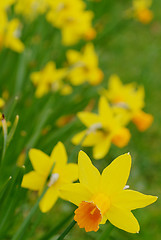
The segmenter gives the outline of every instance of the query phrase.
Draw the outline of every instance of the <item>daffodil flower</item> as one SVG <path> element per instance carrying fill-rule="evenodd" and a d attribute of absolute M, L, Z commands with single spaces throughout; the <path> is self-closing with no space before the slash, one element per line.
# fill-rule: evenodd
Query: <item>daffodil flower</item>
<path fill-rule="evenodd" d="M 78 116 L 81 121 L 87 128 L 87 129 L 75 135 L 72 139 L 72 143 L 76 145 L 80 143 L 84 136 L 86 136 L 83 141 L 82 146 L 93 146 L 93 155 L 95 159 L 99 159 L 104 157 L 108 152 L 112 143 L 119 147 L 123 147 L 127 145 L 130 139 L 131 135 L 128 129 L 124 127 L 124 126 L 120 120 L 114 113 L 112 109 L 106 100 L 105 97 L 101 97 L 99 101 L 99 114 L 92 113 L 88 112 L 82 112 L 78 113 Z"/>
<path fill-rule="evenodd" d="M 132 83 L 123 85 L 120 79 L 117 75 L 112 75 L 109 80 L 108 89 L 104 93 L 108 100 L 113 104 L 113 108 L 114 110 L 116 115 L 120 116 L 120 119 L 126 124 L 131 120 L 136 126 L 140 131 L 144 131 L 150 127 L 153 121 L 153 116 L 142 111 L 143 107 L 145 106 L 144 99 L 145 95 L 143 86 L 141 86 L 137 87 L 135 83 Z"/>
<path fill-rule="evenodd" d="M 69 65 L 71 68 L 69 72 L 68 77 L 72 84 L 75 85 L 79 85 L 85 82 L 87 82 L 91 84 L 92 85 L 97 85 L 102 81 L 103 77 L 103 73 L 98 67 L 98 58 L 95 52 L 93 44 L 90 43 L 86 45 L 82 51 L 82 53 L 79 52 L 74 50 L 68 50 L 67 53 L 67 58 Z"/>
<path fill-rule="evenodd" d="M 37 98 L 39 98 L 46 94 L 50 91 L 54 91 L 61 90 L 67 85 L 64 85 L 62 80 L 66 75 L 66 69 L 64 68 L 60 69 L 56 69 L 56 66 L 54 62 L 51 61 L 46 64 L 46 65 L 41 71 L 37 72 L 33 72 L 30 76 L 31 80 L 36 87 L 37 88 L 35 94 Z M 69 93 L 71 92 L 71 88 L 68 92 Z M 68 88 L 67 90 L 69 90 Z"/>
<path fill-rule="evenodd" d="M 64 146 L 60 141 L 53 149 L 53 150 L 50 156 L 47 155 L 41 151 L 36 149 L 31 149 L 29 152 L 29 157 L 31 162 L 34 169 L 34 170 L 24 175 L 21 186 L 24 188 L 27 188 L 31 190 L 38 191 L 40 196 L 40 194 L 41 194 L 46 183 L 47 183 L 48 187 L 49 187 L 47 191 L 40 202 L 39 207 L 42 212 L 46 212 L 50 210 L 53 206 L 57 200 L 60 195 L 59 188 L 68 183 L 70 183 L 77 180 L 78 178 L 78 168 L 77 164 L 71 163 L 67 164 L 67 156 L 66 151 Z M 54 168 L 53 168 L 52 172 L 50 172 L 52 168 L 53 164 L 55 164 Z"/>
<path fill-rule="evenodd" d="M 152 4 L 152 0 L 133 0 L 133 5 L 134 17 L 142 23 L 145 24 L 147 24 L 151 22 L 153 18 L 153 12 L 148 8 L 150 8 Z"/>
<path fill-rule="evenodd" d="M 133 233 L 138 233 L 140 229 L 139 223 L 131 211 L 138 208 L 142 208 L 146 206 L 151 204 L 157 200 L 157 196 L 145 195 L 139 192 L 127 189 L 124 189 L 129 176 L 131 165 L 131 158 L 130 154 L 125 154 L 118 157 L 108 166 L 103 170 L 102 174 L 93 166 L 88 156 L 82 151 L 80 151 L 78 159 L 79 179 L 80 183 L 69 184 L 64 186 L 60 189 L 61 197 L 73 203 L 79 207 L 75 211 L 74 219 L 77 223 L 80 228 L 85 228 L 85 232 L 93 231 L 97 231 L 100 224 L 105 224 L 107 220 L 111 222 L 116 227 L 128 232 Z"/>
<path fill-rule="evenodd" d="M 76 44 L 79 40 L 83 38 L 87 40 L 90 40 L 94 38 L 96 34 L 95 30 L 92 28 L 92 24 L 93 12 L 91 11 L 87 11 L 85 10 L 86 4 L 81 0 L 52 0 L 48 0 L 49 9 L 46 15 L 47 20 L 52 23 L 53 26 L 61 29 L 62 35 L 62 43 L 65 45 L 71 45 Z"/>

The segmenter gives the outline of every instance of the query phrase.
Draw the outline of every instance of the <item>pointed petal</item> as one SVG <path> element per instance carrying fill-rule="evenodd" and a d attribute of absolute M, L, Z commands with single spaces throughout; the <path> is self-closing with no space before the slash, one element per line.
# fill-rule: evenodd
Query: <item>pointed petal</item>
<path fill-rule="evenodd" d="M 93 149 L 93 157 L 97 160 L 102 158 L 105 157 L 109 150 L 111 145 L 111 138 L 109 137 L 104 138 L 104 136 L 99 142 L 99 143 L 94 146 Z"/>
<path fill-rule="evenodd" d="M 53 207 L 57 200 L 59 196 L 59 192 L 57 188 L 56 189 L 54 185 L 50 187 L 45 194 L 41 200 L 39 204 L 40 209 L 42 212 L 46 212 L 50 210 Z"/>
<path fill-rule="evenodd" d="M 113 116 L 112 111 L 105 97 L 101 97 L 99 101 L 99 107 L 98 105 L 100 118 L 101 119 L 101 123 L 102 123 L 104 128 L 109 128 L 113 122 Z"/>
<path fill-rule="evenodd" d="M 31 162 L 34 169 L 35 170 L 42 175 L 46 176 L 47 175 L 48 175 L 52 166 L 52 163 L 50 157 L 48 155 L 37 149 L 31 149 L 29 152 L 29 157 Z"/>
<path fill-rule="evenodd" d="M 80 112 L 76 115 L 78 115 L 78 117 L 83 124 L 87 127 L 93 126 L 92 125 L 100 122 L 100 119 L 98 115 L 90 112 Z"/>
<path fill-rule="evenodd" d="M 95 193 L 98 189 L 100 182 L 100 174 L 97 168 L 95 167 L 94 166 L 89 158 L 85 152 L 81 151 L 79 153 L 78 159 L 79 173 L 79 177 L 80 183 L 84 184 L 91 192 Z"/>
<path fill-rule="evenodd" d="M 66 183 L 70 183 L 75 181 L 78 180 L 78 165 L 73 163 L 70 163 L 66 165 L 63 171 L 64 172 L 63 175 L 63 179 L 64 179 Z"/>
<path fill-rule="evenodd" d="M 111 223 L 112 224 L 118 228 L 119 228 L 125 231 L 132 233 L 138 233 L 140 229 L 140 228 L 139 224 L 137 220 L 131 212 L 127 210 L 119 209 L 121 208 L 112 207 L 107 211 L 106 216 L 107 218 Z"/>
<path fill-rule="evenodd" d="M 91 199 L 92 195 L 92 193 L 83 185 L 79 183 L 76 183 L 72 184 L 66 184 L 61 187 L 60 187 L 59 191 L 60 189 L 60 197 L 64 199 L 65 200 L 69 201 L 78 206 L 82 201 L 87 201 Z"/>
<path fill-rule="evenodd" d="M 54 148 L 53 149 L 52 154 L 51 152 L 51 157 L 55 163 L 54 172 L 58 172 L 62 170 L 61 169 L 65 167 L 65 165 L 67 162 L 67 155 L 66 150 L 62 142 L 58 142 Z"/>
<path fill-rule="evenodd" d="M 130 190 L 124 190 L 113 199 L 113 204 L 121 208 L 123 208 L 131 210 L 139 208 L 142 208 L 147 206 L 153 203 L 157 200 L 157 197 L 155 196 L 150 195 L 146 195 L 136 191 Z"/>
<path fill-rule="evenodd" d="M 101 187 L 102 191 L 106 193 L 109 197 L 110 196 L 119 191 L 123 190 L 123 189 L 125 186 L 129 176 L 131 165 L 131 158 L 130 154 L 126 153 L 128 154 L 124 154 L 118 157 L 108 166 L 104 169 L 102 174 L 101 181 Z"/>
<path fill-rule="evenodd" d="M 31 190 L 38 191 L 42 188 L 45 183 L 46 179 L 44 176 L 42 176 L 36 172 L 34 171 L 32 171 L 24 175 L 22 180 L 21 187 L 30 189 Z"/>

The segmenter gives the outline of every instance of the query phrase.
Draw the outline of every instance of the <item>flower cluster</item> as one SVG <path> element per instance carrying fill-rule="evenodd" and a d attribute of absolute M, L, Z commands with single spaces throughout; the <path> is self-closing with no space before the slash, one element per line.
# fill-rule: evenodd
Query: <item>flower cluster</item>
<path fill-rule="evenodd" d="M 47 182 L 48 189 L 41 200 L 39 205 L 42 212 L 46 212 L 50 210 L 58 198 L 60 197 L 73 203 L 78 206 L 75 212 L 74 220 L 77 222 L 80 228 L 85 228 L 86 232 L 99 230 L 99 224 L 105 224 L 108 219 L 114 226 L 131 233 L 139 232 L 140 228 L 138 222 L 132 213 L 131 210 L 144 207 L 151 204 L 157 200 L 157 197 L 140 193 L 132 190 L 127 190 L 126 183 L 129 176 L 131 165 L 131 157 L 129 153 L 118 157 L 108 166 L 103 171 L 101 176 L 98 169 L 93 166 L 88 156 L 82 151 L 80 151 L 78 159 L 78 164 L 67 164 L 67 155 L 63 144 L 60 141 L 54 148 L 50 157 L 39 150 L 35 149 L 30 149 L 29 156 L 33 166 L 34 170 L 24 175 L 22 182 L 22 187 L 37 191 L 41 194 Z M 70 183 L 77 180 L 79 175 L 79 183 Z"/>
<path fill-rule="evenodd" d="M 93 146 L 93 158 L 98 159 L 103 158 L 108 152 L 112 143 L 118 147 L 122 148 L 127 145 L 130 139 L 131 135 L 126 125 L 131 121 L 135 124 L 140 131 L 144 131 L 149 128 L 153 121 L 153 115 L 145 113 L 142 109 L 144 106 L 144 89 L 142 86 L 137 89 L 135 83 L 123 85 L 117 75 L 112 75 L 109 80 L 109 89 L 103 91 L 103 96 L 100 98 L 98 106 L 98 114 L 93 113 L 85 111 L 77 114 L 78 117 L 87 129 L 75 135 L 72 139 L 72 143 L 76 145 L 82 142 L 82 146 Z"/>
<path fill-rule="evenodd" d="M 45 67 L 41 71 L 37 72 L 33 72 L 30 76 L 31 80 L 36 87 L 36 91 L 35 95 L 39 98 L 41 97 L 50 91 L 55 91 L 59 90 L 62 95 L 69 95 L 72 91 L 72 87 L 69 85 L 71 84 L 75 86 L 82 84 L 85 82 L 87 82 L 92 85 L 98 85 L 102 81 L 103 77 L 103 73 L 98 67 L 98 58 L 95 51 L 92 43 L 88 43 L 82 50 L 82 53 L 74 50 L 68 50 L 66 54 L 67 56 L 67 67 L 65 68 L 56 69 L 55 63 L 51 61 L 47 63 Z"/>

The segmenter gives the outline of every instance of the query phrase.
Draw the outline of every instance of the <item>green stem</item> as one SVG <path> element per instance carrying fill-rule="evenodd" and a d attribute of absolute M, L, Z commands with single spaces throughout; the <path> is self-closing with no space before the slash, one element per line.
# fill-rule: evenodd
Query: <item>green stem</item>
<path fill-rule="evenodd" d="M 5 154 L 7 145 L 7 123 L 3 114 L 2 118 L 1 122 L 2 122 L 3 135 L 4 139 L 3 148 L 2 154 L 1 163 L 2 164 Z"/>
<path fill-rule="evenodd" d="M 40 202 L 43 197 L 48 189 L 48 187 L 46 187 L 43 192 L 41 196 L 39 198 L 34 206 L 31 210 L 29 214 L 23 222 L 20 227 L 16 233 L 13 237 L 12 240 L 18 240 L 22 239 L 23 234 L 24 234 L 27 227 L 32 217 L 38 208 Z"/>
<path fill-rule="evenodd" d="M 76 222 L 74 219 L 70 224 L 65 230 L 57 239 L 58 240 L 63 240 L 66 235 L 67 235 L 74 226 L 76 223 Z"/>

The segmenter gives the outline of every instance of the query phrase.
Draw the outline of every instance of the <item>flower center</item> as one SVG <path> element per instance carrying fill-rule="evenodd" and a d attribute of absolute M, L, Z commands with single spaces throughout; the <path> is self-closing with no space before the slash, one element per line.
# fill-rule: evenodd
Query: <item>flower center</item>
<path fill-rule="evenodd" d="M 51 175 L 48 183 L 48 187 L 50 187 L 57 182 L 59 178 L 59 174 L 58 173 L 54 173 L 52 174 Z"/>
<path fill-rule="evenodd" d="M 91 200 L 92 201 L 82 201 L 79 206 L 75 211 L 75 213 L 74 220 L 79 224 L 77 225 L 81 228 L 85 228 L 86 233 L 87 232 L 91 231 L 95 231 L 95 232 L 99 229 L 99 225 L 105 212 L 109 209 L 110 205 L 110 201 L 108 197 L 101 193 L 100 194 L 94 195 Z"/>

